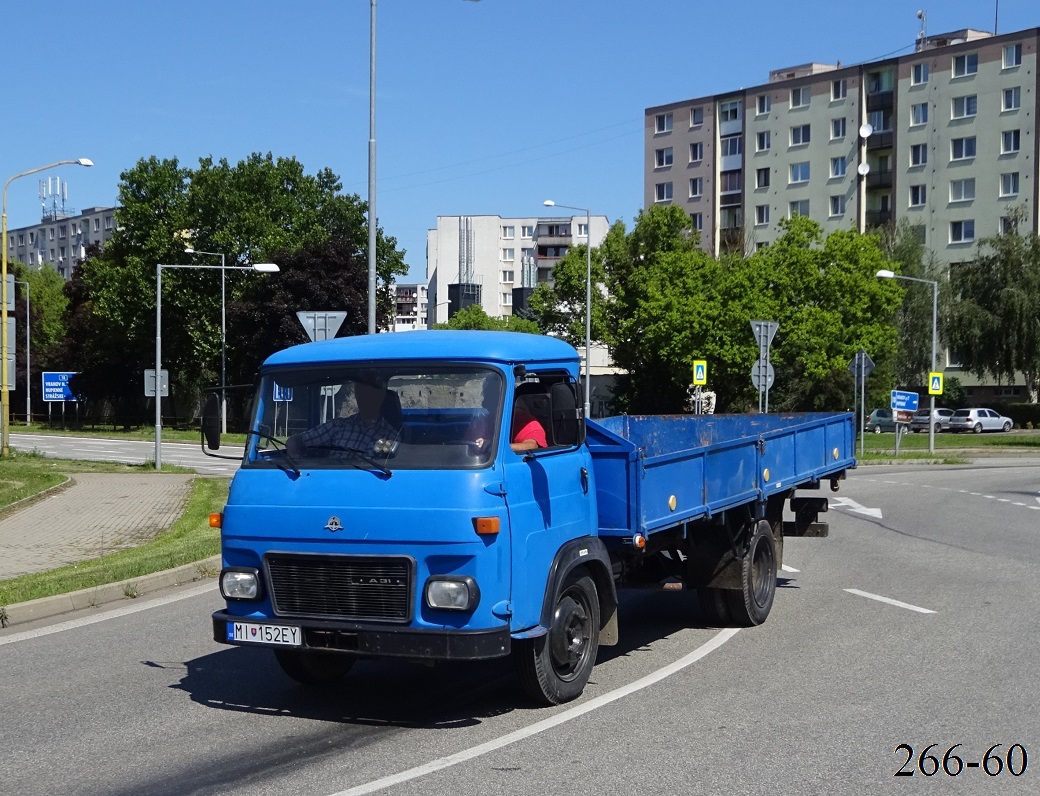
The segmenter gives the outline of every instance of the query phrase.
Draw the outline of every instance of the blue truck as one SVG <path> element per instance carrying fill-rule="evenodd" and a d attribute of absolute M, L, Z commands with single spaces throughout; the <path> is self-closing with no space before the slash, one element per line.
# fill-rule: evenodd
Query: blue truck
<path fill-rule="evenodd" d="M 516 333 L 417 331 L 344 338 L 295 346 L 269 356 L 259 371 L 245 451 L 220 519 L 223 563 L 219 583 L 226 606 L 212 615 L 213 639 L 224 644 L 269 647 L 287 676 L 310 685 L 342 679 L 357 658 L 387 656 L 428 661 L 513 657 L 523 689 L 540 704 L 557 704 L 579 697 L 587 683 L 600 646 L 618 643 L 618 588 L 657 586 L 695 589 L 702 620 L 712 626 L 754 626 L 764 621 L 772 608 L 785 536 L 825 536 L 823 482 L 834 491 L 855 462 L 852 414 L 616 416 L 595 421 L 583 416 L 578 352 L 557 338 Z M 210 400 L 203 413 L 204 449 L 219 450 L 218 401 Z M 537 442 L 517 443 L 533 429 Z"/>

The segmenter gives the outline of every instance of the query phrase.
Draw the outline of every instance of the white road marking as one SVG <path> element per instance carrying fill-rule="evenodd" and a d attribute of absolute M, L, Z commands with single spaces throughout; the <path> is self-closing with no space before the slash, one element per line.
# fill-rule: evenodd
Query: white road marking
<path fill-rule="evenodd" d="M 99 622 L 124 616 L 173 603 L 185 599 L 216 590 L 217 585 L 215 580 L 200 584 L 182 592 L 152 600 L 147 600 L 120 608 L 90 616 L 72 620 L 34 630 L 0 636 L 0 646 L 45 636 L 60 632 L 94 624 Z"/>
<path fill-rule="evenodd" d="M 781 565 L 781 569 L 786 572 L 793 573 L 798 573 L 801 571 L 787 565 Z"/>
<path fill-rule="evenodd" d="M 848 511 L 880 519 L 882 518 L 882 512 L 880 508 L 868 508 L 849 498 L 845 497 L 832 498 L 837 502 L 829 503 L 829 508 L 846 508 Z"/>
<path fill-rule="evenodd" d="M 738 633 L 737 629 L 726 629 L 684 657 L 640 679 L 543 720 L 495 739 L 448 756 L 436 759 L 425 764 L 336 793 L 330 796 L 359 796 L 372 793 L 425 776 L 505 747 L 546 731 L 650 686 L 689 666 L 720 647 Z"/>
<path fill-rule="evenodd" d="M 893 599 L 856 589 L 843 589 L 848 593 L 860 596 L 917 612 L 927 614 L 933 614 L 937 612 L 935 611 L 899 601 Z"/>

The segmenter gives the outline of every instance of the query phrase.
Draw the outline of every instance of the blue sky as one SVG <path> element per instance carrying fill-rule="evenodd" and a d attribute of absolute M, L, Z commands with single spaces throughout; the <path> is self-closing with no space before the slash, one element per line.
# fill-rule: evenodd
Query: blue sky
<path fill-rule="evenodd" d="M 399 241 L 416 280 L 425 274 L 425 233 L 441 214 L 539 215 L 546 197 L 631 223 L 642 203 L 642 126 L 645 107 L 767 82 L 769 70 L 810 61 L 850 64 L 910 52 L 920 25 L 914 12 L 925 9 L 929 34 L 969 27 L 992 31 L 997 1 L 980 0 L 875 0 L 867 5 L 806 0 L 799 3 L 673 0 L 379 0 L 377 10 L 377 213 L 382 227 Z M 5 0 L 0 31 L 5 56 L 5 123 L 0 132 L 0 179 L 58 160 L 88 156 L 94 168 L 64 167 L 48 173 L 68 181 L 70 208 L 115 204 L 120 173 L 145 156 L 173 157 L 193 168 L 204 155 L 236 162 L 254 151 L 296 157 L 311 174 L 327 166 L 340 176 L 345 190 L 367 198 L 369 118 L 369 0 L 180 0 L 165 3 L 119 0 L 84 5 L 65 1 Z M 39 219 L 38 177 L 15 180 L 8 191 L 8 227 L 32 225 Z M 1040 26 L 1038 0 L 999 0 L 999 33 Z"/>

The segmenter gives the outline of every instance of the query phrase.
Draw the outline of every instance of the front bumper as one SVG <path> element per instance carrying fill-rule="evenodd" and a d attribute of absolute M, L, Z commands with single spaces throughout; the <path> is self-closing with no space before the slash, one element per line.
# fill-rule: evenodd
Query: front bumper
<path fill-rule="evenodd" d="M 236 644 L 227 640 L 227 622 L 300 627 L 302 631 L 302 649 L 312 649 L 345 652 L 368 657 L 393 657 L 428 660 L 476 660 L 500 657 L 510 654 L 511 638 L 508 626 L 489 630 L 429 629 L 375 627 L 316 620 L 260 620 L 250 617 L 234 616 L 223 610 L 213 612 L 213 638 L 217 643 Z M 257 643 L 240 643 L 239 646 L 265 646 Z"/>

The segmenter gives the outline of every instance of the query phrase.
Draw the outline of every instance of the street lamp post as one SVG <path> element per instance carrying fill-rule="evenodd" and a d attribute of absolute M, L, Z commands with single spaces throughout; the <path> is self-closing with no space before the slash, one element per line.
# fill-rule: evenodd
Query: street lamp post
<path fill-rule="evenodd" d="M 162 310 L 161 297 L 161 278 L 163 269 L 179 268 L 190 269 L 224 270 L 225 266 L 185 264 L 156 264 L 156 325 L 155 348 L 155 415 L 154 446 L 155 470 L 161 469 L 161 362 L 162 356 L 161 333 L 161 314 Z M 234 270 L 253 271 L 265 273 L 274 273 L 279 271 L 279 267 L 273 263 L 258 263 L 245 266 L 227 266 L 227 270 Z"/>
<path fill-rule="evenodd" d="M 203 251 L 189 247 L 185 249 L 185 253 L 219 256 L 221 261 L 220 269 L 221 273 L 221 403 L 221 432 L 227 434 L 226 393 L 225 387 L 227 383 L 226 374 L 226 309 L 225 286 L 226 277 L 225 270 L 225 255 L 222 253 Z"/>
<path fill-rule="evenodd" d="M 545 200 L 543 204 L 548 207 L 558 207 L 585 212 L 587 220 L 587 259 L 585 317 L 585 368 L 584 415 L 587 420 L 590 416 L 591 398 L 590 386 L 591 382 L 591 296 L 592 292 L 591 269 L 591 210 L 557 203 L 552 200 Z"/>
<path fill-rule="evenodd" d="M 7 457 L 10 451 L 10 396 L 8 367 L 9 345 L 7 330 L 7 321 L 8 317 L 7 306 L 8 299 L 7 292 L 7 190 L 11 183 L 17 179 L 64 165 L 80 165 L 89 167 L 94 164 L 89 158 L 64 160 L 22 172 L 11 177 L 5 182 L 2 195 L 2 214 L 0 214 L 0 252 L 0 328 L 0 456 Z"/>
<path fill-rule="evenodd" d="M 31 384 L 30 349 L 31 328 L 29 282 L 15 280 L 14 285 L 25 285 L 26 322 L 26 402 L 26 425 L 31 425 L 31 397 L 30 388 Z"/>
<path fill-rule="evenodd" d="M 932 372 L 937 372 L 937 321 L 938 287 L 938 281 L 895 274 L 892 270 L 882 269 L 877 272 L 876 276 L 880 278 L 898 279 L 932 285 L 933 292 L 932 313 L 932 331 L 931 368 Z M 934 454 L 934 424 L 935 398 L 934 394 L 930 394 L 929 429 L 929 452 Z"/>

